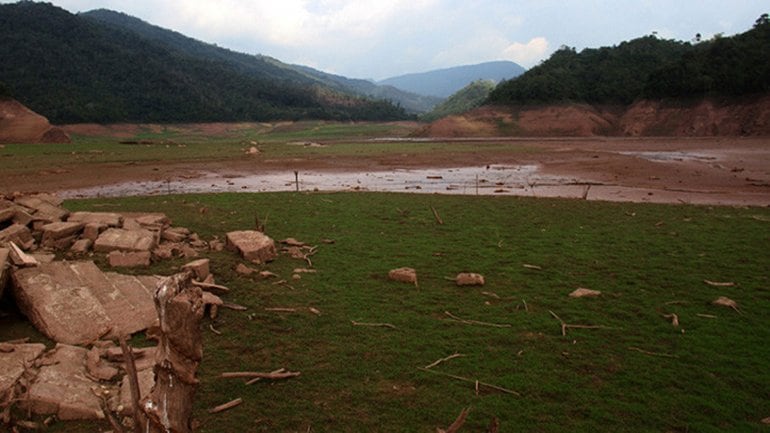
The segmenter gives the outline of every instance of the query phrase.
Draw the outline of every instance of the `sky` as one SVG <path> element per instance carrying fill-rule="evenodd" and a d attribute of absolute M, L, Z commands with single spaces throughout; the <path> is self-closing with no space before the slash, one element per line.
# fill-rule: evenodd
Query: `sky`
<path fill-rule="evenodd" d="M 699 32 L 706 40 L 720 33 L 727 36 L 748 30 L 762 13 L 770 11 L 765 0 L 505 0 L 54 0 L 48 1 L 73 13 L 103 8 L 122 12 L 200 40 L 244 53 L 268 55 L 286 63 L 299 64 L 352 78 L 381 79 L 404 74 L 497 60 L 511 60 L 527 68 L 537 65 L 564 44 L 577 49 L 616 45 L 622 41 L 655 33 L 661 38 L 689 41 Z M 16 1 L 0 0 L 0 4 Z"/>

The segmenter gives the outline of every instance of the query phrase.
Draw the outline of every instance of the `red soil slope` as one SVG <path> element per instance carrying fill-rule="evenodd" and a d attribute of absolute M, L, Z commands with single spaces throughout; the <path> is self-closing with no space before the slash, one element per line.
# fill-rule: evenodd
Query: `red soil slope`
<path fill-rule="evenodd" d="M 64 131 L 57 127 L 51 125 L 46 118 L 32 111 L 17 101 L 10 99 L 5 100 L 0 100 L 0 143 L 70 143 L 70 138 Z"/>

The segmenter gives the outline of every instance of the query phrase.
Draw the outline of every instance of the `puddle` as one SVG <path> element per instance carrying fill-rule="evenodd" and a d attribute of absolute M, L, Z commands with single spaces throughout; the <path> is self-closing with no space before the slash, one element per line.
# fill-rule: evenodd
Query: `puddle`
<path fill-rule="evenodd" d="M 109 197 L 135 195 L 150 195 L 180 193 L 247 192 L 303 191 L 336 191 L 353 190 L 383 192 L 403 192 L 478 195 L 500 194 L 533 195 L 541 191 L 543 196 L 581 196 L 585 187 L 575 179 L 540 174 L 537 165 L 493 165 L 480 167 L 468 167 L 361 172 L 315 171 L 299 171 L 295 180 L 294 172 L 265 172 L 258 174 L 247 174 L 202 172 L 199 177 L 156 181 L 139 181 L 59 192 L 64 198 L 91 197 Z"/>
<path fill-rule="evenodd" d="M 709 162 L 718 159 L 714 156 L 709 154 L 678 151 L 635 151 L 622 151 L 616 153 L 632 156 L 636 156 L 650 161 L 661 162 L 681 162 L 688 161 Z"/>

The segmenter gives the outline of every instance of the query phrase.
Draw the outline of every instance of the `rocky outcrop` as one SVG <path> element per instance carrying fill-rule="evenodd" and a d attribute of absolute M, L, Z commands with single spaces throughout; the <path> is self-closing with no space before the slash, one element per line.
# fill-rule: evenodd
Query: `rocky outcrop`
<path fill-rule="evenodd" d="M 0 143 L 70 143 L 70 137 L 61 129 L 51 125 L 46 118 L 34 112 L 17 101 L 12 99 L 0 100 Z"/>

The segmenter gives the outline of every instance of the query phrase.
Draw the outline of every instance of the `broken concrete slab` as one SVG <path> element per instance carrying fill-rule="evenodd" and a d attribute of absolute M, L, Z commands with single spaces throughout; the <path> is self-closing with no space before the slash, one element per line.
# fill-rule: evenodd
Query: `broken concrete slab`
<path fill-rule="evenodd" d="M 228 248 L 238 251 L 243 258 L 252 262 L 259 263 L 263 263 L 271 261 L 277 257 L 277 253 L 274 240 L 263 233 L 258 231 L 235 231 L 227 233 L 226 238 Z"/>
<path fill-rule="evenodd" d="M 90 224 L 94 224 L 109 227 L 121 227 L 123 222 L 123 218 L 120 214 L 107 212 L 90 212 L 79 211 L 70 214 L 66 221 L 75 222 L 79 222 L 85 225 Z"/>
<path fill-rule="evenodd" d="M 0 223 L 3 223 L 7 221 L 11 221 L 15 216 L 15 210 L 12 208 L 2 208 L 4 209 L 0 209 Z"/>
<path fill-rule="evenodd" d="M 46 415 L 55 414 L 61 420 L 103 419 L 104 415 L 101 408 L 100 398 L 95 395 L 94 390 L 107 396 L 116 394 L 118 390 L 116 386 L 101 384 L 88 378 L 86 367 L 87 348 L 58 344 L 55 348 L 44 355 L 42 359 L 42 367 L 30 386 L 26 397 L 22 402 L 22 407 L 26 408 L 37 414 Z"/>
<path fill-rule="evenodd" d="M 88 253 L 93 245 L 93 240 L 85 238 L 81 238 L 73 243 L 69 251 L 75 254 L 84 254 Z"/>
<path fill-rule="evenodd" d="M 37 343 L 9 344 L 1 343 L 9 349 L 0 350 L 0 363 L 3 367 L 0 370 L 0 402 L 7 401 L 8 395 L 14 392 L 14 387 L 17 382 L 22 376 L 27 368 L 31 365 L 33 360 L 37 359 L 45 350 L 45 345 Z"/>
<path fill-rule="evenodd" d="M 152 298 L 159 278 L 151 276 L 133 276 L 114 273 L 104 273 L 91 261 L 75 262 L 53 262 L 32 268 L 18 269 L 12 273 L 14 294 L 20 309 L 40 332 L 57 342 L 71 344 L 87 344 L 96 340 L 100 337 L 113 338 L 132 334 L 156 324 L 157 316 Z"/>
<path fill-rule="evenodd" d="M 0 248 L 0 298 L 2 298 L 3 293 L 8 280 L 10 264 L 10 248 Z"/>
<path fill-rule="evenodd" d="M 182 269 L 188 269 L 192 271 L 195 275 L 195 279 L 199 281 L 204 281 L 210 274 L 210 259 L 199 259 L 188 263 L 182 266 Z"/>
<path fill-rule="evenodd" d="M 20 207 L 15 207 L 13 222 L 22 225 L 29 226 L 34 219 L 31 214 L 24 210 Z"/>
<path fill-rule="evenodd" d="M 8 245 L 10 252 L 9 256 L 13 265 L 23 267 L 36 266 L 40 263 L 31 255 L 27 254 L 13 242 L 9 242 Z"/>
<path fill-rule="evenodd" d="M 54 204 L 44 199 L 39 195 L 34 196 L 26 196 L 20 197 L 14 200 L 15 203 L 35 211 L 32 215 L 34 219 L 43 221 L 52 222 L 65 220 L 69 214 L 69 211 L 60 207 L 60 204 Z"/>
<path fill-rule="evenodd" d="M 78 222 L 55 222 L 44 225 L 42 228 L 43 234 L 41 243 L 45 246 L 53 245 L 54 241 L 72 236 L 78 234 L 83 228 L 85 224 Z"/>
<path fill-rule="evenodd" d="M 108 255 L 109 266 L 114 267 L 125 267 L 129 268 L 136 267 L 149 267 L 151 259 L 151 254 L 149 251 L 131 252 L 115 251 L 110 252 Z"/>
<path fill-rule="evenodd" d="M 82 238 L 88 239 L 92 241 L 96 241 L 100 233 L 104 231 L 108 226 L 104 224 L 100 223 L 95 223 L 86 223 L 83 230 Z"/>
<path fill-rule="evenodd" d="M 120 386 L 120 396 L 118 406 L 113 409 L 122 416 L 128 416 L 132 414 L 132 398 L 130 385 L 128 376 L 125 376 Z M 137 366 L 137 377 L 139 388 L 140 401 L 146 396 L 148 395 L 155 383 L 154 371 L 150 368 L 140 370 Z"/>
<path fill-rule="evenodd" d="M 165 240 L 172 242 L 182 242 L 188 239 L 189 235 L 191 234 L 190 230 L 182 227 L 172 227 L 162 231 L 161 238 Z"/>
<path fill-rule="evenodd" d="M 0 242 L 14 242 L 24 249 L 29 249 L 35 242 L 31 232 L 28 227 L 18 224 L 13 224 L 8 227 L 0 231 Z"/>
<path fill-rule="evenodd" d="M 151 251 L 156 245 L 154 234 L 145 230 L 127 230 L 114 228 L 110 228 L 99 235 L 94 245 L 94 250 L 98 252 L 109 252 L 117 250 L 124 251 Z"/>

